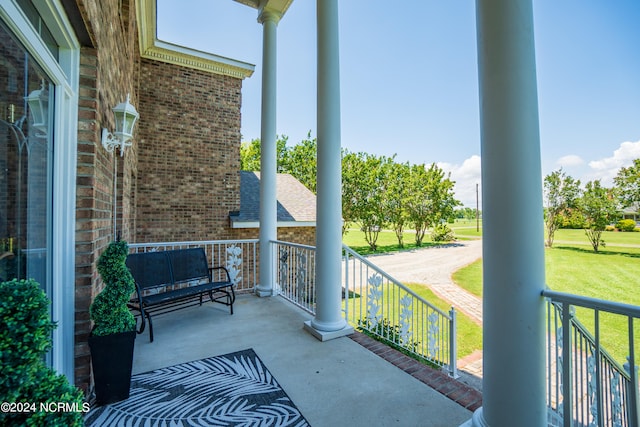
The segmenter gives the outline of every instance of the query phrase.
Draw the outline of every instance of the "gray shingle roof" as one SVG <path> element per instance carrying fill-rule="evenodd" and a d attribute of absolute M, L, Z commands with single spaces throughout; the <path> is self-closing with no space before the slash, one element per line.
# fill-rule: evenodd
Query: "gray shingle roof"
<path fill-rule="evenodd" d="M 277 222 L 282 223 L 306 223 L 299 226 L 315 226 L 316 216 L 316 196 L 301 183 L 290 174 L 276 174 L 277 198 Z M 240 171 L 240 212 L 231 214 L 230 218 L 234 226 L 239 226 L 243 223 L 257 223 L 259 219 L 260 197 L 260 172 Z"/>

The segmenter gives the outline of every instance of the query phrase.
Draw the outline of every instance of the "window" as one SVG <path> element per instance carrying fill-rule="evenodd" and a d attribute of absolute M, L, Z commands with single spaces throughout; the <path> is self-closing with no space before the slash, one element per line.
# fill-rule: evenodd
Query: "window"
<path fill-rule="evenodd" d="M 47 358 L 49 365 L 72 380 L 74 375 L 74 334 L 75 196 L 78 106 L 79 46 L 71 25 L 58 0 L 39 0 L 35 9 L 29 0 L 0 0 L 0 279 L 32 278 L 38 281 L 51 301 L 51 317 L 59 326 L 52 332 L 53 346 Z"/>
<path fill-rule="evenodd" d="M 16 41 L 6 27 L 0 23 L 0 109 L 4 114 L 0 121 L 0 280 L 32 278 L 38 282 L 47 294 L 51 296 L 51 287 L 48 279 L 47 266 L 51 225 L 52 177 L 52 146 L 49 125 L 49 106 L 54 104 L 49 100 L 52 87 L 51 82 L 41 68 L 32 60 L 24 47 Z M 30 93 L 44 109 L 36 112 L 37 108 L 31 108 L 28 101 Z"/>
<path fill-rule="evenodd" d="M 17 2 L 26 15 L 28 19 L 34 27 L 47 47 L 55 58 L 58 59 L 58 50 L 59 48 L 51 32 L 37 10 L 34 6 L 31 0 L 17 0 Z"/>

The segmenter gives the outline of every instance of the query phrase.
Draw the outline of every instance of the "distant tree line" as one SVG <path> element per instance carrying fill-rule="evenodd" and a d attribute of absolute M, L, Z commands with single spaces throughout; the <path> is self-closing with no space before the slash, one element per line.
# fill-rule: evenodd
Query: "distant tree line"
<path fill-rule="evenodd" d="M 415 229 L 415 244 L 421 246 L 428 230 L 435 241 L 453 240 L 453 231 L 446 225 L 460 215 L 454 209 L 462 204 L 454 197 L 453 189 L 455 182 L 450 179 L 450 175 L 446 173 L 434 163 L 430 165 L 422 164 L 398 163 L 394 157 L 378 156 L 362 152 L 355 153 L 342 149 L 342 201 L 343 235 L 352 224 L 358 224 L 364 233 L 368 244 L 375 252 L 379 233 L 384 228 L 391 228 L 395 233 L 400 247 L 404 247 L 404 230 Z M 294 146 L 287 146 L 288 137 L 282 136 L 277 139 L 277 172 L 291 174 L 313 192 L 316 193 L 317 151 L 317 140 L 309 136 Z M 241 144 L 241 170 L 256 171 L 260 170 L 260 139 Z"/>
<path fill-rule="evenodd" d="M 343 235 L 352 224 L 358 224 L 365 234 L 365 238 L 372 250 L 376 250 L 378 235 L 383 228 L 389 228 L 394 231 L 400 247 L 404 247 L 404 230 L 415 230 L 415 244 L 421 247 L 427 231 L 431 229 L 431 236 L 434 241 L 453 240 L 453 234 L 447 224 L 456 218 L 475 219 L 477 211 L 470 208 L 455 209 L 462 204 L 455 198 L 453 190 L 455 182 L 437 165 L 398 163 L 394 157 L 378 156 L 362 152 L 355 153 L 342 149 L 342 197 Z M 621 168 L 614 179 L 614 186 L 610 188 L 602 186 L 601 180 L 590 181 L 581 187 L 581 182 L 568 175 L 561 168 L 544 177 L 544 195 L 545 201 L 544 218 L 546 233 L 545 242 L 548 247 L 553 247 L 555 231 L 560 228 L 574 228 L 583 229 L 595 252 L 606 245 L 602 236 L 604 231 L 614 226 L 622 230 L 635 230 L 635 220 L 620 220 L 623 208 L 632 207 L 637 213 L 640 208 L 640 159 L 635 159 L 632 166 Z M 287 145 L 288 137 L 284 136 L 277 137 L 277 172 L 291 174 L 309 189 L 316 194 L 317 152 L 317 140 L 308 134 L 301 142 L 292 146 Z M 241 144 L 241 170 L 260 171 L 260 139 Z"/>
<path fill-rule="evenodd" d="M 605 247 L 605 242 L 602 235 L 605 230 L 614 226 L 624 231 L 630 231 L 635 230 L 635 221 L 630 219 L 619 221 L 622 216 L 623 209 L 631 207 L 637 212 L 640 205 L 640 159 L 635 159 L 632 166 L 621 168 L 614 179 L 614 186 L 610 188 L 603 187 L 600 180 L 589 181 L 582 188 L 580 181 L 573 178 L 560 169 L 547 175 L 544 180 L 545 212 L 546 245 L 552 247 L 554 240 L 554 233 L 559 228 L 573 228 L 584 229 L 587 237 L 595 252 L 601 247 Z"/>
<path fill-rule="evenodd" d="M 456 209 L 455 214 L 456 219 L 461 219 L 468 220 L 468 221 L 477 219 L 480 213 L 474 208 L 467 207 L 463 207 L 463 208 Z"/>

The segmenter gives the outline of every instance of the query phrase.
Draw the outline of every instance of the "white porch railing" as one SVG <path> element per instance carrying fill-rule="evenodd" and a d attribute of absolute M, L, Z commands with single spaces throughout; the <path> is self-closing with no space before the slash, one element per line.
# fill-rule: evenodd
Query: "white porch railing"
<path fill-rule="evenodd" d="M 351 325 L 379 337 L 408 352 L 444 368 L 452 376 L 457 377 L 456 362 L 456 314 L 453 308 L 447 313 L 432 305 L 376 266 L 346 246 L 343 246 L 343 310 L 345 318 Z M 311 313 L 315 313 L 315 247 L 278 241 L 274 241 L 275 275 L 279 294 L 288 300 Z"/>
<path fill-rule="evenodd" d="M 315 258 L 316 252 L 315 247 L 311 246 L 279 241 L 272 241 L 273 249 L 273 255 L 275 259 L 274 275 L 276 276 L 274 281 L 276 288 L 278 294 L 311 314 L 315 314 L 315 305 L 316 301 L 315 288 Z"/>
<path fill-rule="evenodd" d="M 638 408 L 638 368 L 632 361 L 636 361 L 634 321 L 640 318 L 640 307 L 545 290 L 542 295 L 548 299 L 547 334 L 547 404 L 550 409 L 549 426 L 586 426 L 640 427 Z M 444 368 L 452 376 L 456 377 L 456 313 L 453 308 L 447 313 L 430 304 L 376 266 L 346 246 L 343 246 L 343 310 L 345 318 L 349 323 Z M 223 265 L 228 269 L 238 291 L 253 291 L 257 283 L 258 239 L 241 240 L 194 241 L 129 244 L 131 252 L 146 252 L 194 247 L 204 247 L 211 265 Z M 310 313 L 315 314 L 315 247 L 278 241 L 273 241 L 275 283 L 279 294 Z M 601 346 L 600 313 L 609 313 L 626 318 L 628 337 L 628 358 L 623 364 L 616 360 Z M 594 316 L 594 333 L 590 332 L 575 316 L 575 306 L 590 309 Z"/>
<path fill-rule="evenodd" d="M 136 253 L 141 252 L 148 252 L 188 248 L 193 247 L 203 247 L 207 255 L 210 266 L 225 266 L 229 272 L 230 276 L 236 287 L 236 291 L 251 291 L 255 288 L 257 281 L 257 239 L 248 239 L 246 240 L 226 240 L 204 241 L 165 242 L 155 243 L 135 243 L 129 244 L 130 252 Z"/>
<path fill-rule="evenodd" d="M 548 299 L 547 334 L 547 404 L 550 409 L 550 426 L 588 426 L 635 427 L 639 425 L 638 412 L 638 368 L 635 363 L 634 319 L 640 318 L 640 307 L 546 290 L 542 294 Z M 610 313 L 626 318 L 628 337 L 628 353 L 627 361 L 621 365 L 601 345 L 601 330 L 600 313 Z M 583 307 L 592 311 L 594 318 L 594 333 L 590 332 L 575 316 L 575 307 Z"/>

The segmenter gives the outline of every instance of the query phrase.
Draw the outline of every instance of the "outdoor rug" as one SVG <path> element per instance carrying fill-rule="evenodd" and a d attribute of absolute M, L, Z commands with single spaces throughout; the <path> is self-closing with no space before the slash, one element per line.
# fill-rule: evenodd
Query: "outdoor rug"
<path fill-rule="evenodd" d="M 85 426 L 146 426 L 150 427 L 189 426 L 267 426 L 271 427 L 282 426 L 305 427 L 310 425 L 252 349 L 242 351 L 172 366 L 132 376 L 130 399 L 92 409 L 85 418 Z"/>

